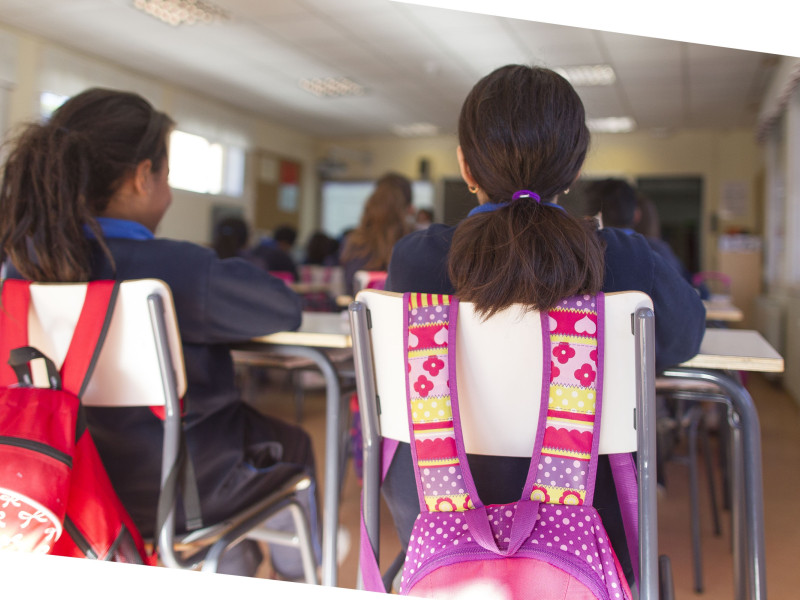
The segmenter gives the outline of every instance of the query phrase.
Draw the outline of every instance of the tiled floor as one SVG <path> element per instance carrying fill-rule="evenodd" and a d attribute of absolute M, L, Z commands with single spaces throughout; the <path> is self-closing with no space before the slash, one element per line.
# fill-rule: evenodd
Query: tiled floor
<path fill-rule="evenodd" d="M 800 410 L 787 394 L 761 376 L 751 375 L 747 384 L 758 408 L 761 427 L 764 470 L 765 532 L 767 567 L 767 587 L 770 598 L 785 599 L 800 598 L 800 575 L 796 555 L 791 549 L 800 537 L 800 477 L 794 476 L 800 464 Z M 707 486 L 701 471 L 701 499 L 704 593 L 696 594 L 693 590 L 688 501 L 687 467 L 671 461 L 666 468 L 666 487 L 659 500 L 659 551 L 671 557 L 676 598 L 713 600 L 733 598 L 732 557 L 730 549 L 730 513 L 722 511 L 722 537 L 713 536 Z M 355 588 L 357 565 L 359 486 L 350 464 L 343 491 L 340 520 L 350 537 L 350 548 L 339 569 L 339 586 Z M 305 417 L 303 423 L 314 439 L 317 461 L 321 466 L 324 437 L 324 396 L 317 391 L 306 394 Z M 273 389 L 259 398 L 258 405 L 263 410 L 290 420 L 295 419 L 291 394 L 275 388 L 281 379 L 273 377 Z M 382 520 L 383 563 L 387 566 L 401 549 L 387 513 Z M 263 574 L 268 575 L 268 569 L 263 569 Z"/>

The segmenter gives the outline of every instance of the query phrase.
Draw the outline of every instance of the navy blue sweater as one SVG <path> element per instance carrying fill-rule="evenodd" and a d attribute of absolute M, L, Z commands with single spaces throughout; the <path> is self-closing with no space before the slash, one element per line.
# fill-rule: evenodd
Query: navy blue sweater
<path fill-rule="evenodd" d="M 644 237 L 638 234 L 629 235 L 617 229 L 607 228 L 597 232 L 605 244 L 605 274 L 603 292 L 611 292 L 637 290 L 648 294 L 653 301 L 656 327 L 656 371 L 679 364 L 697 354 L 705 329 L 705 309 L 696 291 L 677 271 L 652 250 Z M 453 294 L 454 290 L 448 275 L 447 262 L 455 227 L 436 224 L 425 230 L 412 233 L 399 241 L 394 248 L 385 289 L 398 292 L 412 291 L 426 293 Z"/>
<path fill-rule="evenodd" d="M 689 359 L 697 353 L 705 330 L 705 309 L 698 294 L 680 274 L 651 249 L 644 237 L 610 228 L 597 231 L 605 245 L 605 265 L 604 292 L 639 290 L 649 295 L 654 305 L 656 332 L 656 367 L 659 371 Z M 453 294 L 454 290 L 448 276 L 447 261 L 455 227 L 436 224 L 425 230 L 412 233 L 400 240 L 394 248 L 385 289 L 392 291 Z M 527 473 L 530 460 L 525 458 L 469 455 L 469 465 L 481 500 L 488 505 L 514 502 L 519 498 Z M 401 443 L 385 479 L 383 490 L 402 543 L 407 545 L 415 517 L 419 511 L 409 445 Z M 598 462 L 594 504 L 600 515 L 628 579 L 632 582 L 632 570 L 609 464 L 605 455 Z"/>

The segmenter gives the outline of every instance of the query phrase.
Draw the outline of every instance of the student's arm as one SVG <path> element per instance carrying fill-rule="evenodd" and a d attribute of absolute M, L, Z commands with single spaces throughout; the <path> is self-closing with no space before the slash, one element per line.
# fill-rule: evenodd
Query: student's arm
<path fill-rule="evenodd" d="M 695 289 L 671 266 L 649 246 L 644 237 L 638 234 L 628 235 L 614 228 L 605 228 L 598 233 L 606 244 L 604 291 L 609 292 L 633 290 L 641 291 L 649 295 L 654 305 L 655 321 L 656 371 L 661 371 L 689 359 L 697 353 L 705 330 L 705 308 Z"/>
<path fill-rule="evenodd" d="M 281 280 L 272 276 L 243 259 L 233 258 L 222 260 L 212 260 L 209 265 L 206 307 L 205 343 L 225 343 L 248 340 L 253 337 L 286 330 L 293 330 L 300 326 L 301 318 L 301 299 Z"/>
<path fill-rule="evenodd" d="M 698 354 L 705 330 L 705 308 L 697 291 L 672 267 L 658 255 L 654 254 L 653 284 L 650 293 L 654 305 L 656 336 L 656 371 L 660 372 L 669 367 L 677 365 Z"/>

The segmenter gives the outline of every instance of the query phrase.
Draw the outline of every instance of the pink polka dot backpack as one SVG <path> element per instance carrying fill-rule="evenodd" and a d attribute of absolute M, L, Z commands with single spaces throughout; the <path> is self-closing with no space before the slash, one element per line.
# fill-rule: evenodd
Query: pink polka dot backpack
<path fill-rule="evenodd" d="M 436 598 L 488 597 L 628 600 L 633 597 L 596 509 L 592 506 L 598 451 L 603 364 L 603 295 L 569 298 L 550 311 L 541 313 L 544 350 L 543 378 L 539 422 L 528 474 L 519 501 L 505 505 L 484 505 L 478 495 L 468 465 L 461 430 L 455 368 L 455 339 L 458 298 L 440 295 L 405 294 L 404 336 L 407 360 L 407 394 L 411 447 L 421 512 L 414 525 L 398 591 L 406 595 Z"/>

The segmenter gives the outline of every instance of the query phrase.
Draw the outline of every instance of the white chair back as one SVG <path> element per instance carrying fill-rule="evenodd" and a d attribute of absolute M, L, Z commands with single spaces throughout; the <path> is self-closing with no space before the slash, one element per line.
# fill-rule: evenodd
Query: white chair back
<path fill-rule="evenodd" d="M 536 433 L 542 385 L 542 340 L 540 316 L 538 312 L 524 312 L 518 307 L 509 308 L 483 322 L 476 314 L 471 303 L 462 302 L 459 307 L 456 356 L 458 395 L 464 441 L 468 453 L 489 455 L 530 457 Z M 600 453 L 634 452 L 638 446 L 634 418 L 636 402 L 636 349 L 631 317 L 639 307 L 653 308 L 651 299 L 641 291 L 606 294 L 605 317 L 605 366 L 603 376 L 602 415 L 599 446 Z M 381 437 L 409 442 L 406 390 L 406 362 L 403 355 L 403 294 L 363 289 L 356 298 L 368 308 L 372 324 L 371 335 L 376 390 L 380 405 L 379 425 Z"/>
<path fill-rule="evenodd" d="M 369 289 L 382 289 L 386 276 L 386 271 L 375 271 L 359 270 L 354 273 L 353 280 L 353 288 L 356 293 L 362 290 Z"/>
<path fill-rule="evenodd" d="M 166 329 L 179 398 L 186 392 L 186 378 L 180 340 L 171 292 L 164 282 L 154 279 L 122 281 L 105 343 L 82 402 L 88 406 L 157 406 L 165 404 L 166 399 L 163 381 L 160 375 L 156 338 L 147 298 L 154 294 L 162 299 Z M 59 368 L 65 357 L 86 293 L 86 284 L 33 283 L 31 287 L 31 307 L 29 313 L 29 344 L 50 357 Z M 34 382 L 45 381 L 43 365 L 33 364 Z"/>
<path fill-rule="evenodd" d="M 224 551 L 246 535 L 258 535 L 258 539 L 300 548 L 306 581 L 316 584 L 317 578 L 308 516 L 296 497 L 297 492 L 308 487 L 312 481 L 308 475 L 300 473 L 275 486 L 275 490 L 256 503 L 218 523 L 213 523 L 191 533 L 176 546 L 175 538 L 175 500 L 179 497 L 178 488 L 186 498 L 186 472 L 181 469 L 176 477 L 169 476 L 177 466 L 187 464 L 180 462 L 183 444 L 180 399 L 185 395 L 187 384 L 176 314 L 170 290 L 163 281 L 152 279 L 122 281 L 107 335 L 89 384 L 81 400 L 88 406 L 164 406 L 164 435 L 161 449 L 161 499 L 170 498 L 163 527 L 157 532 L 159 559 L 166 567 L 192 569 L 202 563 L 202 571 L 216 571 Z M 36 284 L 31 284 L 31 306 L 29 312 L 29 342 L 49 357 L 60 367 L 65 357 L 85 298 L 87 284 Z M 260 525 L 275 513 L 289 510 L 296 535 L 265 529 Z M 33 361 L 32 368 L 35 384 L 40 385 L 47 380 L 43 361 Z"/>

